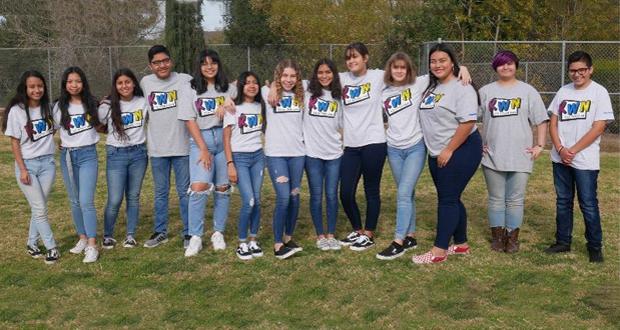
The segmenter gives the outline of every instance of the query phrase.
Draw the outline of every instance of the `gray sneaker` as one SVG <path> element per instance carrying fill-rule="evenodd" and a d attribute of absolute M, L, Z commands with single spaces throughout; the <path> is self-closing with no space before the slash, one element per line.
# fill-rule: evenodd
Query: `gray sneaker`
<path fill-rule="evenodd" d="M 144 244 L 143 246 L 147 248 L 153 248 L 159 246 L 159 245 L 167 242 L 168 241 L 167 234 L 165 233 L 159 233 L 155 232 Z"/>
<path fill-rule="evenodd" d="M 333 250 L 341 250 L 342 245 L 341 244 L 337 239 L 333 238 L 328 238 L 327 241 L 327 243 L 330 249 Z"/>
<path fill-rule="evenodd" d="M 316 239 L 316 247 L 321 250 L 324 251 L 330 250 L 330 247 L 327 238 Z"/>

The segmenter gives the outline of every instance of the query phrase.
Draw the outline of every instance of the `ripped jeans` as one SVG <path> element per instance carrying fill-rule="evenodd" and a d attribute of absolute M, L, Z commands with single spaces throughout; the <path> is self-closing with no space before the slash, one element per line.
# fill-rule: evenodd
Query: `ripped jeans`
<path fill-rule="evenodd" d="M 274 243 L 282 243 L 283 234 L 289 236 L 293 235 L 298 215 L 300 204 L 299 194 L 305 161 L 305 155 L 298 157 L 266 157 L 267 162 L 267 166 L 276 195 L 276 205 L 273 214 Z"/>
<path fill-rule="evenodd" d="M 237 173 L 238 181 L 237 186 L 241 196 L 242 204 L 239 212 L 238 231 L 238 237 L 240 241 L 246 241 L 248 237 L 248 228 L 250 237 L 256 237 L 260 226 L 261 189 L 263 181 L 264 161 L 263 149 L 252 152 L 233 152 L 233 159 Z"/>
<path fill-rule="evenodd" d="M 215 231 L 224 232 L 228 215 L 229 204 L 230 200 L 230 188 L 228 178 L 226 159 L 223 148 L 222 133 L 222 127 L 213 127 L 215 128 L 201 130 L 201 134 L 209 151 L 213 158 L 210 169 L 205 168 L 203 164 L 197 164 L 200 157 L 200 150 L 192 137 L 190 140 L 190 147 L 189 164 L 190 180 L 188 218 L 189 235 L 196 236 L 202 236 L 204 233 L 205 211 L 209 195 L 214 194 L 213 226 Z M 203 191 L 193 191 L 191 185 L 195 183 L 208 183 L 210 187 Z"/>

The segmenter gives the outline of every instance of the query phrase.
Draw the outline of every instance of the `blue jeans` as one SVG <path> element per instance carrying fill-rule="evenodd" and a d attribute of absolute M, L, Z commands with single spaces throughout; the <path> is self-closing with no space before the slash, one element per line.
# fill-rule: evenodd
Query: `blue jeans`
<path fill-rule="evenodd" d="M 288 236 L 293 235 L 298 215 L 300 203 L 300 197 L 299 197 L 301 181 L 303 174 L 305 156 L 297 157 L 266 157 L 267 165 L 272 183 L 276 194 L 276 204 L 273 216 L 273 223 L 274 239 L 275 243 L 282 243 L 283 232 Z"/>
<path fill-rule="evenodd" d="M 602 230 L 597 195 L 597 181 L 599 170 L 581 170 L 562 164 L 553 162 L 553 168 L 554 184 L 556 192 L 556 241 L 559 243 L 570 245 L 572 240 L 573 220 L 573 210 L 575 191 L 576 188 L 580 208 L 582 212 L 585 224 L 585 237 L 587 241 L 587 246 L 591 248 L 601 248 L 602 244 Z"/>
<path fill-rule="evenodd" d="M 137 225 L 139 218 L 139 209 L 140 193 L 148 162 L 147 149 L 145 144 L 124 147 L 115 147 L 110 145 L 106 145 L 106 173 L 108 193 L 108 197 L 104 215 L 104 237 L 113 237 L 115 225 L 124 194 L 126 198 L 126 231 L 127 235 L 135 235 Z"/>
<path fill-rule="evenodd" d="M 55 172 L 55 166 L 54 155 L 50 154 L 30 159 L 24 159 L 25 165 L 30 177 L 31 182 L 30 185 L 24 185 L 20 180 L 20 170 L 16 162 L 15 167 L 15 173 L 18 185 L 24 194 L 31 208 L 31 213 L 28 238 L 27 245 L 36 246 L 38 239 L 41 238 L 47 250 L 57 247 L 48 219 L 48 214 L 47 201 L 54 182 Z"/>
<path fill-rule="evenodd" d="M 182 235 L 188 235 L 188 196 L 187 191 L 189 187 L 189 156 L 172 156 L 170 157 L 150 157 L 154 186 L 155 197 L 154 206 L 155 217 L 154 228 L 154 232 L 161 233 L 167 233 L 168 221 L 168 214 L 171 167 L 174 171 L 176 190 L 178 195 L 180 212 L 183 228 Z"/>
<path fill-rule="evenodd" d="M 323 191 L 325 191 L 326 203 L 327 229 L 327 234 L 334 234 L 336 229 L 337 214 L 338 208 L 338 185 L 340 173 L 340 169 L 341 157 L 331 160 L 325 160 L 306 156 L 305 161 L 305 165 L 310 193 L 310 210 L 315 229 L 317 236 L 325 234 L 323 224 L 323 216 L 322 207 Z"/>
<path fill-rule="evenodd" d="M 488 194 L 488 215 L 490 227 L 505 227 L 510 231 L 521 227 L 523 221 L 525 193 L 529 176 L 529 173 L 523 172 L 515 172 L 497 171 L 483 166 L 483 172 L 487 186 Z"/>
<path fill-rule="evenodd" d="M 261 189 L 263 181 L 264 159 L 263 149 L 260 149 L 254 152 L 237 152 L 233 153 L 233 159 L 237 173 L 238 179 L 238 188 L 241 196 L 242 202 L 241 208 L 239 212 L 238 231 L 238 237 L 241 242 L 247 240 L 249 227 L 249 237 L 256 237 L 260 226 Z"/>
<path fill-rule="evenodd" d="M 64 182 L 71 205 L 72 218 L 78 235 L 85 235 L 89 238 L 96 238 L 97 230 L 97 217 L 94 202 L 98 173 L 98 162 L 96 144 L 87 146 L 74 148 L 61 148 L 61 170 Z"/>
<path fill-rule="evenodd" d="M 475 173 L 482 159 L 482 144 L 481 137 L 478 131 L 474 131 L 454 152 L 448 163 L 442 168 L 437 167 L 437 158 L 431 157 L 428 158 L 429 168 L 434 183 L 436 187 L 438 198 L 437 223 L 437 235 L 433 246 L 443 249 L 448 249 L 451 238 L 454 238 L 454 244 L 461 244 L 467 242 L 467 215 L 465 207 L 461 200 L 461 196 L 468 183 Z"/>
<path fill-rule="evenodd" d="M 423 139 L 415 145 L 405 149 L 400 149 L 388 146 L 387 151 L 388 160 L 391 168 L 394 179 L 397 185 L 397 200 L 395 240 L 403 240 L 407 235 L 415 232 L 416 218 L 415 195 L 415 188 L 418 180 L 423 169 L 426 155 L 426 149 Z"/>
<path fill-rule="evenodd" d="M 201 134 L 213 159 L 210 169 L 206 169 L 203 164 L 198 164 L 198 160 L 200 156 L 200 150 L 192 137 L 190 140 L 190 153 L 189 157 L 190 183 L 208 183 L 212 188 L 202 191 L 192 191 L 190 187 L 189 198 L 189 234 L 199 236 L 204 235 L 204 224 L 205 210 L 209 194 L 214 191 L 213 227 L 215 231 L 224 232 L 228 213 L 230 198 L 230 192 L 227 169 L 226 159 L 223 147 L 222 127 L 217 127 L 211 129 L 201 130 Z M 213 188 L 214 183 L 216 187 L 228 188 L 225 191 L 219 191 Z"/>

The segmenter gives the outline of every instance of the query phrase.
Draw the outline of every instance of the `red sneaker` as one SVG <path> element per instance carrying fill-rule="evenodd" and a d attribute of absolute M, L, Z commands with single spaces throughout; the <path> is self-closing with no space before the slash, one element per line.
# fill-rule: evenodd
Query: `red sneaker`
<path fill-rule="evenodd" d="M 470 247 L 468 246 L 462 246 L 450 245 L 448 249 L 448 255 L 465 255 L 470 254 Z"/>
<path fill-rule="evenodd" d="M 428 251 L 427 253 L 420 255 L 416 255 L 412 257 L 412 262 L 416 264 L 430 264 L 439 263 L 443 262 L 447 260 L 447 256 L 433 256 L 432 251 Z"/>

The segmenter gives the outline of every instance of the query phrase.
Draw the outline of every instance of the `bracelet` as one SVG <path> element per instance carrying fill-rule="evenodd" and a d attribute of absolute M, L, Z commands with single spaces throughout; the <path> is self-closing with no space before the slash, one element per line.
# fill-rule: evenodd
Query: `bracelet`
<path fill-rule="evenodd" d="M 230 165 L 232 163 L 233 164 L 235 163 L 231 160 L 229 161 L 227 161 L 227 165 Z"/>
<path fill-rule="evenodd" d="M 558 155 L 564 148 L 564 146 L 561 146 L 558 150 Z"/>

